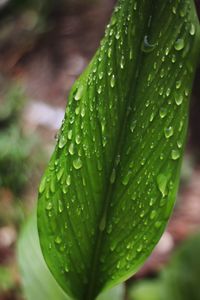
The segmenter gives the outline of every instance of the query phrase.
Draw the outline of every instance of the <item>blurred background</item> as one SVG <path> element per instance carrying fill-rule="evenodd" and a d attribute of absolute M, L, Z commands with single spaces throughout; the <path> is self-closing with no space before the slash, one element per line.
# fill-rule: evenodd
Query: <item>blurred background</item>
<path fill-rule="evenodd" d="M 25 298 L 16 257 L 16 245 L 20 230 L 24 221 L 35 206 L 37 198 L 37 189 L 42 174 L 56 143 L 57 133 L 64 115 L 67 96 L 71 86 L 86 66 L 97 48 L 116 1 L 111 0 L 0 0 L 0 300 L 21 300 Z M 181 185 L 175 209 L 166 231 L 153 253 L 139 273 L 126 283 L 126 300 L 183 300 L 187 299 L 200 300 L 200 127 L 200 91 L 199 87 L 200 73 L 200 68 L 196 75 L 192 97 L 188 142 L 181 175 Z M 199 4 L 197 0 L 197 8 L 200 12 Z"/>

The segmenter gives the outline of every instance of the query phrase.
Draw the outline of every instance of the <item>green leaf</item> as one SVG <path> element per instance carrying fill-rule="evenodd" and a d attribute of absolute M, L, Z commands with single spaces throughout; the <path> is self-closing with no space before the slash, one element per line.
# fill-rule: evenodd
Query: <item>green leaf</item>
<path fill-rule="evenodd" d="M 199 52 L 199 25 L 192 0 L 173 0 L 169 1 L 157 0 L 120 0 L 115 10 L 100 47 L 89 66 L 73 87 L 69 96 L 68 105 L 57 145 L 41 183 L 38 207 L 38 225 L 41 244 L 45 259 L 51 271 L 59 283 L 68 294 L 76 299 L 94 299 L 101 291 L 125 280 L 138 270 L 149 255 L 161 236 L 173 208 L 178 186 L 180 169 L 187 130 L 189 98 L 196 64 Z"/>
<path fill-rule="evenodd" d="M 25 296 L 27 300 L 42 300 L 46 299 L 53 300 L 71 300 L 63 291 L 59 286 L 47 267 L 45 262 L 40 248 L 37 227 L 36 217 L 34 213 L 28 221 L 24 227 L 19 239 L 18 244 L 18 261 L 21 273 L 22 284 Z M 101 294 L 97 300 L 109 300 L 111 299 L 120 300 L 124 299 L 124 287 L 122 284 L 114 288 Z M 7 273 L 2 269 L 0 269 L 0 276 L 2 284 L 2 288 L 10 283 Z M 0 285 L 0 291 L 1 289 L 1 283 Z"/>
<path fill-rule="evenodd" d="M 28 221 L 24 227 L 19 239 L 18 244 L 18 261 L 21 274 L 22 284 L 25 296 L 27 300 L 42 300 L 46 299 L 51 300 L 71 300 L 63 291 L 55 280 L 53 276 L 50 272 L 44 260 L 40 247 L 37 229 L 37 225 L 35 213 Z"/>
<path fill-rule="evenodd" d="M 163 290 L 164 288 L 160 281 L 160 280 L 155 279 L 157 280 L 144 280 L 134 283 L 128 293 L 128 299 L 131 300 L 164 300 L 163 297 L 164 295 Z M 171 298 L 167 298 L 165 299 L 169 299 Z M 175 299 L 177 298 L 173 298 L 171 299 Z"/>
<path fill-rule="evenodd" d="M 123 300 L 125 295 L 125 288 L 124 284 L 119 284 L 121 285 L 115 286 L 115 287 L 104 292 L 100 294 L 97 298 L 97 300 L 112 300 L 110 299 L 117 300 Z"/>

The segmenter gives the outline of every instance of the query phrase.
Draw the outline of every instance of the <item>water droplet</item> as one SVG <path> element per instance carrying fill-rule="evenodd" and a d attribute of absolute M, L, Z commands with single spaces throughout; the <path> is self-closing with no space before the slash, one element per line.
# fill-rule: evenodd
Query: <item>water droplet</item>
<path fill-rule="evenodd" d="M 81 143 L 81 139 L 80 135 L 77 135 L 75 139 L 77 145 Z"/>
<path fill-rule="evenodd" d="M 157 201 L 153 198 L 151 198 L 149 204 L 150 206 L 154 206 L 152 205 Z"/>
<path fill-rule="evenodd" d="M 53 205 L 52 204 L 51 202 L 48 202 L 46 206 L 46 210 L 48 211 L 52 210 Z"/>
<path fill-rule="evenodd" d="M 115 182 L 116 176 L 116 172 L 115 168 L 113 168 L 110 179 L 110 183 L 113 184 Z"/>
<path fill-rule="evenodd" d="M 163 118 L 167 115 L 167 109 L 163 107 L 161 107 L 159 113 L 160 117 Z"/>
<path fill-rule="evenodd" d="M 175 101 L 178 106 L 180 106 L 182 104 L 183 100 L 183 95 L 179 94 L 175 94 Z"/>
<path fill-rule="evenodd" d="M 185 8 L 184 6 L 184 8 L 180 8 L 180 16 L 183 17 L 184 17 L 186 13 Z"/>
<path fill-rule="evenodd" d="M 131 200 L 135 201 L 137 197 L 136 192 L 134 192 L 131 197 Z"/>
<path fill-rule="evenodd" d="M 141 163 L 142 166 L 144 166 L 146 159 L 144 158 L 142 158 Z"/>
<path fill-rule="evenodd" d="M 72 138 L 72 130 L 69 130 L 68 133 L 68 139 L 71 140 Z"/>
<path fill-rule="evenodd" d="M 140 253 L 141 252 L 143 248 L 142 244 L 140 244 L 137 249 L 137 252 Z"/>
<path fill-rule="evenodd" d="M 99 75 L 99 76 L 100 81 L 103 77 L 103 72 L 100 72 Z"/>
<path fill-rule="evenodd" d="M 157 177 L 157 181 L 158 187 L 163 197 L 167 196 L 166 195 L 167 185 L 168 180 L 166 176 L 163 174 L 159 174 Z"/>
<path fill-rule="evenodd" d="M 192 22 L 190 28 L 190 29 L 189 33 L 190 31 L 190 35 L 193 35 L 191 36 L 195 35 L 196 29 L 194 24 Z"/>
<path fill-rule="evenodd" d="M 176 7 L 174 6 L 173 5 L 172 10 L 173 14 L 176 14 Z"/>
<path fill-rule="evenodd" d="M 183 141 L 178 140 L 177 143 L 177 145 L 179 149 L 182 148 L 183 143 L 181 142 Z"/>
<path fill-rule="evenodd" d="M 179 126 L 178 130 L 180 131 L 178 132 L 181 132 L 184 124 L 184 122 L 185 121 L 181 120 Z"/>
<path fill-rule="evenodd" d="M 71 182 L 71 177 L 72 176 L 68 175 L 66 181 L 67 186 L 70 186 Z"/>
<path fill-rule="evenodd" d="M 83 92 L 84 90 L 82 85 L 81 84 L 78 88 L 74 97 L 75 100 L 78 101 L 80 100 L 83 94 Z"/>
<path fill-rule="evenodd" d="M 160 77 L 163 78 L 165 74 L 165 69 L 163 67 L 160 72 Z M 159 94 L 162 95 L 162 93 Z"/>
<path fill-rule="evenodd" d="M 173 53 L 172 58 L 172 63 L 175 63 L 176 61 L 176 57 Z"/>
<path fill-rule="evenodd" d="M 108 57 L 110 58 L 112 54 L 112 48 L 109 48 L 108 51 Z"/>
<path fill-rule="evenodd" d="M 165 52 L 166 57 L 169 53 L 169 47 L 167 47 L 165 51 Z"/>
<path fill-rule="evenodd" d="M 55 240 L 55 243 L 59 245 L 60 244 L 62 243 L 62 240 L 60 236 L 57 236 Z"/>
<path fill-rule="evenodd" d="M 99 160 L 98 159 L 97 164 L 98 171 L 102 171 L 103 167 L 102 162 Z"/>
<path fill-rule="evenodd" d="M 62 213 L 63 211 L 63 204 L 61 200 L 58 200 L 58 209 L 59 213 Z"/>
<path fill-rule="evenodd" d="M 143 218 L 145 214 L 145 213 L 144 209 L 140 214 L 140 218 Z"/>
<path fill-rule="evenodd" d="M 123 69 L 125 64 L 125 59 L 123 55 L 121 58 L 120 65 L 121 69 Z"/>
<path fill-rule="evenodd" d="M 82 162 L 80 158 L 78 158 L 74 160 L 73 163 L 74 168 L 78 170 L 79 169 L 82 167 Z"/>
<path fill-rule="evenodd" d="M 70 155 L 74 155 L 74 144 L 72 142 L 69 146 L 69 150 L 68 148 Z"/>
<path fill-rule="evenodd" d="M 171 92 L 171 89 L 169 87 L 166 92 L 166 95 L 168 98 Z"/>
<path fill-rule="evenodd" d="M 180 39 L 177 39 L 174 45 L 174 48 L 178 51 L 182 50 L 184 48 L 185 44 L 184 39 L 182 38 L 178 38 Z"/>
<path fill-rule="evenodd" d="M 128 172 L 126 176 L 123 178 L 122 183 L 122 184 L 126 186 L 129 182 L 131 174 L 131 172 Z"/>
<path fill-rule="evenodd" d="M 152 112 L 150 116 L 150 120 L 148 121 L 152 122 L 154 120 L 155 116 L 155 112 Z"/>
<path fill-rule="evenodd" d="M 60 168 L 60 169 L 57 174 L 57 178 L 59 182 L 62 177 L 64 172 L 64 168 Z"/>
<path fill-rule="evenodd" d="M 171 137 L 174 133 L 173 127 L 171 126 L 164 129 L 165 136 L 167 139 Z"/>
<path fill-rule="evenodd" d="M 64 269 L 67 274 L 69 271 L 69 267 L 66 265 Z"/>
<path fill-rule="evenodd" d="M 81 116 L 84 117 L 85 115 L 85 109 L 86 108 L 82 107 L 81 112 Z"/>
<path fill-rule="evenodd" d="M 104 214 L 100 222 L 99 226 L 99 230 L 103 232 L 105 230 L 106 224 L 106 214 Z"/>
<path fill-rule="evenodd" d="M 129 57 L 131 61 L 133 58 L 133 50 L 131 49 L 129 53 Z"/>
<path fill-rule="evenodd" d="M 154 210 L 153 210 L 150 215 L 150 219 L 152 220 L 155 219 L 155 218 L 157 214 L 158 213 Z"/>
<path fill-rule="evenodd" d="M 147 34 L 146 36 L 145 34 L 144 38 L 141 48 L 142 51 L 148 53 L 154 50 L 156 46 L 156 44 L 153 44 L 149 43 L 148 38 Z"/>
<path fill-rule="evenodd" d="M 120 37 L 120 32 L 119 30 L 116 34 L 116 36 L 115 36 L 118 41 Z"/>
<path fill-rule="evenodd" d="M 186 88 L 184 94 L 185 92 L 185 96 L 188 96 L 189 94 L 189 90 L 190 89 Z"/>
<path fill-rule="evenodd" d="M 115 85 L 115 75 L 113 74 L 111 78 L 110 84 L 113 89 Z"/>
<path fill-rule="evenodd" d="M 43 176 L 43 177 L 40 184 L 39 189 L 39 193 L 43 193 L 44 189 L 45 191 L 46 183 L 46 177 Z"/>
<path fill-rule="evenodd" d="M 80 111 L 80 106 L 78 106 L 77 108 L 76 106 L 75 113 L 77 115 L 79 115 Z"/>
<path fill-rule="evenodd" d="M 137 121 L 135 119 L 131 124 L 130 128 L 131 132 L 134 132 L 134 130 L 136 126 Z"/>
<path fill-rule="evenodd" d="M 100 95 L 102 92 L 102 86 L 100 85 L 97 90 L 97 93 Z"/>
<path fill-rule="evenodd" d="M 179 89 L 181 86 L 181 81 L 179 80 L 177 81 L 176 82 L 176 89 Z"/>
<path fill-rule="evenodd" d="M 174 160 L 176 160 L 180 158 L 180 154 L 179 150 L 175 149 L 177 150 L 172 150 L 171 154 L 171 158 Z"/>
<path fill-rule="evenodd" d="M 161 226 L 163 224 L 159 221 L 158 220 L 155 224 L 155 226 L 158 230 Z"/>
<path fill-rule="evenodd" d="M 121 266 L 121 262 L 119 261 L 117 264 L 116 268 L 119 270 Z"/>
<path fill-rule="evenodd" d="M 59 141 L 58 147 L 61 149 L 66 145 L 67 141 L 66 137 L 63 135 L 61 135 Z"/>
<path fill-rule="evenodd" d="M 54 193 L 56 189 L 56 181 L 54 175 L 51 179 L 50 185 L 50 189 L 52 193 Z"/>

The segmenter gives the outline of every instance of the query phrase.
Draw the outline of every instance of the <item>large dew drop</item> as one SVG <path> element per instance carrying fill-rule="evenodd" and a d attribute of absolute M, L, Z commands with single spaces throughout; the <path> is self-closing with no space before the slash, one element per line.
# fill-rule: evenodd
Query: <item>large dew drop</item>
<path fill-rule="evenodd" d="M 173 127 L 171 126 L 166 128 L 165 127 L 164 132 L 165 136 L 167 139 L 171 137 L 174 133 Z"/>
<path fill-rule="evenodd" d="M 179 159 L 180 155 L 180 154 L 179 150 L 175 149 L 177 150 L 172 150 L 171 154 L 171 158 L 174 160 L 175 160 Z"/>
<path fill-rule="evenodd" d="M 174 48 L 178 51 L 182 50 L 184 48 L 185 44 L 184 39 L 180 38 L 178 39 L 177 39 L 174 45 Z"/>
<path fill-rule="evenodd" d="M 165 174 L 159 174 L 157 177 L 157 181 L 158 187 L 163 197 L 165 197 L 167 193 L 167 184 L 168 180 Z"/>
<path fill-rule="evenodd" d="M 146 36 L 145 34 L 144 38 L 141 48 L 142 51 L 148 53 L 154 50 L 156 46 L 156 44 L 153 44 L 149 43 L 148 38 L 147 34 Z"/>
<path fill-rule="evenodd" d="M 83 87 L 81 84 L 78 88 L 74 97 L 75 100 L 78 101 L 81 99 L 83 92 Z"/>
<path fill-rule="evenodd" d="M 80 158 L 78 158 L 73 161 L 73 165 L 76 170 L 80 169 L 82 166 L 82 162 Z"/>
<path fill-rule="evenodd" d="M 178 106 L 180 106 L 182 104 L 183 100 L 183 96 L 179 94 L 175 94 L 175 101 Z"/>

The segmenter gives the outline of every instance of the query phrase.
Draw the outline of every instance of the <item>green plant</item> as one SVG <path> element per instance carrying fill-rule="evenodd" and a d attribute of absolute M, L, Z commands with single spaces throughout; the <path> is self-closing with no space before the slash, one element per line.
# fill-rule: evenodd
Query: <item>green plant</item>
<path fill-rule="evenodd" d="M 39 189 L 38 216 L 38 225 L 41 245 L 45 260 L 55 278 L 70 297 L 77 299 L 93 300 L 103 290 L 107 289 L 123 281 L 135 273 L 151 252 L 162 234 L 173 208 L 178 186 L 180 169 L 187 130 L 189 98 L 194 74 L 199 54 L 199 25 L 192 0 L 151 1 L 147 0 L 119 0 L 101 45 L 88 67 L 72 88 L 58 142 Z"/>
<path fill-rule="evenodd" d="M 200 247 L 200 234 L 198 233 L 187 240 L 178 248 L 170 261 L 169 265 L 162 271 L 158 279 L 154 280 L 148 280 L 142 281 L 136 284 L 130 289 L 129 293 L 130 299 L 137 300 L 169 300 L 167 299 L 186 300 L 190 299 L 192 300 L 196 300 L 200 299 L 200 285 L 199 287 L 200 269 L 199 257 Z"/>
<path fill-rule="evenodd" d="M 42 300 L 46 299 L 53 300 L 68 300 L 70 299 L 59 286 L 46 265 L 40 249 L 38 234 L 37 229 L 36 214 L 33 214 L 23 228 L 20 238 L 18 242 L 18 260 L 20 268 L 21 273 L 22 283 L 23 290 L 27 300 Z M 111 300 L 109 299 L 121 300 L 124 293 L 124 288 L 122 284 L 109 291 L 101 295 L 97 300 Z M 1 271 L 0 273 L 0 279 L 1 277 Z"/>

